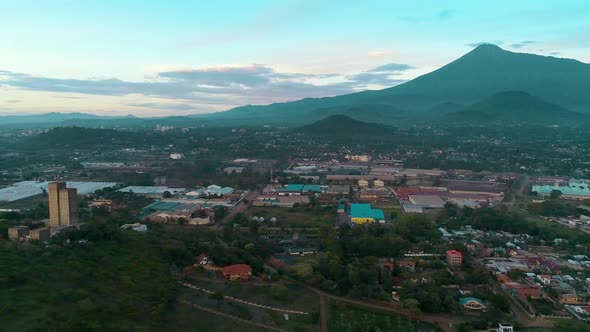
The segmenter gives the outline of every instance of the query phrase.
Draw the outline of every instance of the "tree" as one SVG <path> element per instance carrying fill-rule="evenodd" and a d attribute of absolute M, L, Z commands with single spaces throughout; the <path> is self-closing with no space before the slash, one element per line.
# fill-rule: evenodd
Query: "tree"
<path fill-rule="evenodd" d="M 171 198 L 172 196 L 171 192 L 169 191 L 164 191 L 162 195 L 163 198 L 168 199 L 166 198 Z"/>
<path fill-rule="evenodd" d="M 562 194 L 562 192 L 558 190 L 552 190 L 550 194 L 550 198 L 552 199 L 556 199 L 560 198 L 560 197 Z"/>

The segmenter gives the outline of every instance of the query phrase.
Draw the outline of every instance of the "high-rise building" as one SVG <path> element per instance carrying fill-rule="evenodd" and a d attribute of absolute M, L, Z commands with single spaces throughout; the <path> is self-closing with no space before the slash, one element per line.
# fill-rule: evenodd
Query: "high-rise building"
<path fill-rule="evenodd" d="M 54 182 L 49 184 L 49 201 L 50 223 L 50 227 L 55 227 L 67 225 L 78 225 L 78 206 L 77 189 L 73 188 L 67 188 L 65 182 Z"/>

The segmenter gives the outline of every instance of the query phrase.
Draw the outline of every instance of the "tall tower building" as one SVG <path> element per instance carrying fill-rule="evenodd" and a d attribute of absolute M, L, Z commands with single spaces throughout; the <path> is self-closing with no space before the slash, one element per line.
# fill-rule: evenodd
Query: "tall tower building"
<path fill-rule="evenodd" d="M 65 182 L 54 182 L 49 184 L 49 202 L 50 222 L 50 226 L 53 227 L 68 225 L 78 225 L 78 206 L 77 189 L 73 188 L 67 188 Z"/>

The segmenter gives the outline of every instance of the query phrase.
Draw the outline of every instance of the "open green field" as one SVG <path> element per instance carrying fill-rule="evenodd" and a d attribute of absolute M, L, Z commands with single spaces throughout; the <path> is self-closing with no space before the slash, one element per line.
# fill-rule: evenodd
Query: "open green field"
<path fill-rule="evenodd" d="M 332 224 L 335 222 L 337 214 L 335 208 L 323 208 L 318 206 L 314 207 L 310 206 L 303 206 L 299 207 L 290 208 L 268 207 L 251 207 L 246 214 L 249 219 L 255 216 L 260 217 L 264 217 L 267 221 L 274 217 L 278 219 L 274 227 L 319 227 L 326 224 Z"/>
<path fill-rule="evenodd" d="M 246 301 L 275 308 L 308 312 L 308 315 L 290 314 L 286 320 L 284 313 L 225 299 L 216 299 L 210 294 L 184 287 L 179 292 L 179 298 L 211 309 L 254 322 L 276 327 L 290 331 L 306 331 L 310 326 L 318 324 L 319 310 L 319 300 L 318 296 L 296 285 L 288 285 L 279 292 L 274 292 L 272 286 L 256 286 L 243 282 L 209 282 L 201 280 L 190 280 L 191 284 L 216 292 L 221 295 L 234 297 Z M 236 330 L 241 330 L 234 326 Z M 234 322 L 239 325 L 239 322 Z"/>
<path fill-rule="evenodd" d="M 371 310 L 331 300 L 327 302 L 328 320 L 328 331 L 348 332 L 359 331 L 402 331 L 406 332 L 429 331 L 440 331 L 438 327 L 427 323 L 412 321 L 388 312 L 376 310 Z"/>

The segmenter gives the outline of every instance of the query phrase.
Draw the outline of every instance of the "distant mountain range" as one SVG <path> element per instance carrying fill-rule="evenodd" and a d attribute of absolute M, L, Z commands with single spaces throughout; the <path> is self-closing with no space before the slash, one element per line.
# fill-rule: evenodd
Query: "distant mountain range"
<path fill-rule="evenodd" d="M 50 123 L 66 121 L 71 120 L 95 120 L 116 119 L 120 119 L 137 118 L 133 115 L 121 116 L 102 116 L 84 113 L 59 113 L 55 112 L 53 113 L 49 113 L 34 115 L 18 115 L 0 116 L 0 124 L 34 123 Z"/>
<path fill-rule="evenodd" d="M 393 124 L 409 121 L 440 120 L 459 121 L 496 121 L 500 120 L 532 122 L 571 121 L 588 121 L 589 117 L 582 117 L 580 113 L 590 114 L 590 65 L 575 60 L 506 51 L 495 45 L 484 44 L 445 66 L 403 84 L 382 90 L 367 91 L 333 97 L 301 99 L 297 101 L 260 106 L 248 105 L 217 113 L 187 116 L 141 119 L 130 116 L 122 117 L 104 117 L 80 113 L 66 114 L 54 113 L 32 116 L 10 116 L 0 117 L 0 125 L 23 123 L 59 123 L 65 125 L 88 126 L 152 126 L 159 122 L 163 125 L 185 126 L 205 124 L 215 126 L 277 124 L 293 127 L 314 122 L 335 115 L 344 115 L 357 120 Z"/>

